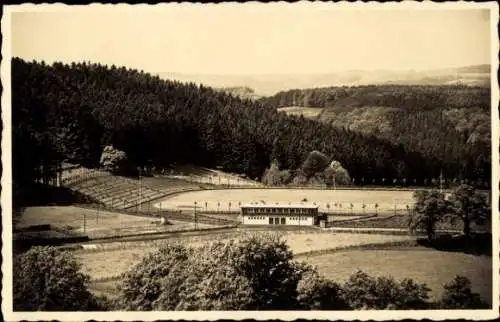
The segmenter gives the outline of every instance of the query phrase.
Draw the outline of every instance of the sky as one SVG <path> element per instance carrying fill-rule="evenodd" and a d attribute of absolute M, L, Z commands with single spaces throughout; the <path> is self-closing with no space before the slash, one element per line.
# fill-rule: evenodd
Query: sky
<path fill-rule="evenodd" d="M 339 6 L 274 5 L 255 3 L 228 5 L 166 5 L 159 7 L 113 7 L 85 6 L 61 10 L 36 10 L 11 13 L 11 41 L 12 55 L 31 60 L 43 60 L 48 63 L 56 61 L 71 62 L 88 61 L 140 69 L 150 72 L 169 72 L 193 74 L 270 74 L 325 73 L 348 69 L 385 70 L 415 70 L 434 69 L 490 63 L 490 21 L 489 10 L 468 9 L 464 10 L 417 10 L 413 9 L 383 10 L 363 9 L 339 10 Z"/>

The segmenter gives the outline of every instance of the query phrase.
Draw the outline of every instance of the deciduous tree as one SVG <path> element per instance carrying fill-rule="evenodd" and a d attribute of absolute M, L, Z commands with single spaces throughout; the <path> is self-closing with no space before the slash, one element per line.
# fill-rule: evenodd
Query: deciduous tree
<path fill-rule="evenodd" d="M 108 171 L 112 173 L 123 174 L 127 172 L 130 168 L 128 162 L 126 153 L 111 146 L 106 146 L 101 154 L 100 163 L 104 170 Z"/>
<path fill-rule="evenodd" d="M 425 230 L 429 241 L 433 241 L 435 234 L 435 225 L 440 221 L 450 212 L 450 204 L 445 198 L 444 194 L 434 190 L 419 190 L 414 192 L 415 203 L 414 210 L 410 215 L 408 224 L 411 231 L 417 231 L 421 229 Z"/>
<path fill-rule="evenodd" d="M 449 199 L 452 206 L 451 219 L 456 220 L 457 219 L 463 221 L 463 233 L 467 236 L 469 236 L 471 232 L 471 223 L 482 224 L 491 219 L 491 209 L 487 202 L 485 195 L 477 191 L 474 187 L 467 185 L 461 185 L 453 191 Z"/>
<path fill-rule="evenodd" d="M 89 278 L 80 271 L 81 266 L 70 253 L 58 250 L 53 247 L 37 247 L 32 248 L 26 252 L 14 257 L 13 266 L 13 294 L 14 310 L 25 311 L 69 311 L 102 310 L 106 308 L 99 307 L 98 301 L 87 289 Z"/>
<path fill-rule="evenodd" d="M 120 294 L 123 308 L 131 310 L 281 310 L 298 308 L 297 286 L 305 270 L 304 266 L 293 261 L 293 256 L 285 242 L 278 237 L 271 235 L 258 236 L 250 235 L 237 240 L 216 242 L 197 248 L 187 248 L 183 246 L 166 246 L 148 256 L 140 263 L 125 274 Z"/>

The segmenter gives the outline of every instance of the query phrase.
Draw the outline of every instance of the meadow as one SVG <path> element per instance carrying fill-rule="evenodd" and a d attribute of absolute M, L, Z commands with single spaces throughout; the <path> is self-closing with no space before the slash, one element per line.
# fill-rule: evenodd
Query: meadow
<path fill-rule="evenodd" d="M 359 250 L 342 251 L 315 256 L 299 257 L 311 264 L 316 265 L 320 273 L 327 277 L 337 281 L 346 281 L 355 270 L 360 269 L 373 276 L 392 276 L 397 279 L 410 278 L 427 285 L 432 290 L 430 294 L 433 299 L 438 299 L 443 293 L 443 284 L 449 282 L 455 275 L 459 274 L 468 277 L 471 281 L 473 291 L 479 293 L 483 299 L 491 303 L 492 299 L 492 262 L 491 257 L 482 255 L 478 256 L 455 252 L 444 252 L 421 247 L 413 247 L 408 249 Z"/>
<path fill-rule="evenodd" d="M 474 291 L 480 293 L 481 297 L 491 303 L 492 293 L 492 257 L 472 255 L 456 252 L 446 252 L 418 246 L 415 241 L 415 237 L 407 236 L 302 231 L 279 232 L 287 243 L 298 261 L 303 261 L 316 266 L 321 274 L 340 283 L 344 282 L 351 274 L 360 269 L 371 275 L 378 276 L 392 276 L 397 279 L 410 278 L 422 283 L 426 283 L 431 289 L 431 299 L 439 299 L 443 290 L 442 286 L 458 274 L 468 277 L 472 283 Z M 73 251 L 83 266 L 83 271 L 91 276 L 90 289 L 95 293 L 116 296 L 116 287 L 120 281 L 122 273 L 130 269 L 142 259 L 145 255 L 163 245 L 167 241 L 146 241 L 138 242 L 107 244 L 99 245 L 95 249 Z M 212 235 L 181 237 L 172 238 L 169 242 L 197 247 L 215 240 L 237 239 L 245 230 L 222 232 Z"/>
<path fill-rule="evenodd" d="M 113 281 L 116 285 L 120 279 L 120 275 L 131 268 L 136 264 L 146 255 L 167 242 L 165 241 L 143 241 L 141 242 L 113 243 L 97 245 L 86 249 L 73 251 L 75 255 L 82 265 L 83 271 L 91 277 L 91 285 L 94 291 L 98 292 L 103 288 L 112 289 Z M 287 231 L 279 233 L 287 243 L 295 255 L 316 253 L 336 249 L 340 249 L 365 245 L 375 245 L 391 243 L 414 243 L 415 238 L 411 236 L 399 236 L 367 234 L 334 233 L 330 232 L 310 231 Z M 216 240 L 223 241 L 232 238 L 236 239 L 246 232 L 244 228 L 238 231 L 224 232 L 218 232 L 214 234 L 199 236 L 186 236 L 171 238 L 168 242 L 198 247 Z M 250 231 L 249 234 L 259 234 L 263 232 Z"/>
<path fill-rule="evenodd" d="M 305 117 L 305 118 L 309 118 L 313 119 L 318 117 L 321 113 L 323 110 L 323 108 L 309 107 L 293 106 L 289 106 L 291 107 L 282 107 L 277 109 L 278 112 L 283 112 L 287 114 L 288 115 L 293 115 L 297 116 L 301 115 Z"/>
<path fill-rule="evenodd" d="M 239 189 L 190 191 L 173 195 L 158 202 L 155 206 L 162 209 L 193 209 L 195 200 L 199 208 L 211 211 L 227 210 L 238 210 L 240 204 L 263 202 L 270 204 L 278 203 L 282 204 L 306 202 L 315 203 L 319 206 L 319 211 L 344 213 L 349 212 L 383 213 L 406 212 L 407 206 L 411 207 L 414 203 L 413 191 L 407 190 L 357 190 L 353 189 L 345 190 L 298 189 L 279 188 L 275 189 Z"/>

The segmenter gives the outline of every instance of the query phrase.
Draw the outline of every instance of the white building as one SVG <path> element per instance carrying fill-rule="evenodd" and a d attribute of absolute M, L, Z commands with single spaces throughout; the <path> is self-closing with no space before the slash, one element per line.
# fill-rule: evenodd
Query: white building
<path fill-rule="evenodd" d="M 304 226 L 311 226 L 319 224 L 318 210 L 319 206 L 315 205 L 297 204 L 285 205 L 287 204 L 247 204 L 241 206 L 242 224 L 247 225 L 281 225 Z"/>

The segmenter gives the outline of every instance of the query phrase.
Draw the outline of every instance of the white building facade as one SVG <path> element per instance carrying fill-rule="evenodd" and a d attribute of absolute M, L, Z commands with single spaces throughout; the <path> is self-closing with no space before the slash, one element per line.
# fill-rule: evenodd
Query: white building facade
<path fill-rule="evenodd" d="M 242 225 L 278 225 L 301 226 L 309 226 L 318 225 L 318 212 L 319 206 L 315 205 L 298 204 L 292 205 L 268 204 L 249 204 L 241 206 Z"/>

